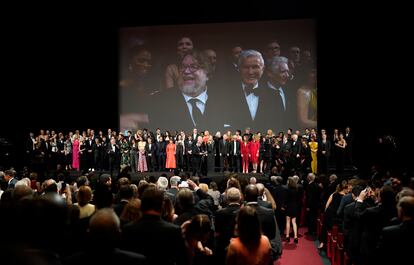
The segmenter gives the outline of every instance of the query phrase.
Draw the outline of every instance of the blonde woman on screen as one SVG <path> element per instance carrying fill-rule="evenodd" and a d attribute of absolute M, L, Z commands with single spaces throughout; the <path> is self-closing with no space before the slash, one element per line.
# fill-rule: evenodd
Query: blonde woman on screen
<path fill-rule="evenodd" d="M 297 94 L 297 110 L 299 123 L 301 127 L 317 127 L 317 88 L 316 73 L 316 69 L 313 68 L 308 71 L 308 76 L 307 83 L 298 89 Z"/>

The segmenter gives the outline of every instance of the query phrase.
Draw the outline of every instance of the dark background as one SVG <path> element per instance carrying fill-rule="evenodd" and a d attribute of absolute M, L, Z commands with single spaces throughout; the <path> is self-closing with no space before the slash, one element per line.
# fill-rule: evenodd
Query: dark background
<path fill-rule="evenodd" d="M 9 15 L 1 19 L 2 50 L 1 55 L 2 72 L 0 136 L 6 138 L 13 146 L 10 151 L 12 164 L 18 166 L 22 158 L 20 152 L 29 132 L 44 128 L 69 130 L 92 128 L 99 129 L 116 128 L 118 124 L 118 28 L 124 26 L 167 25 L 194 23 L 249 21 L 302 18 L 316 18 L 317 27 L 319 128 L 326 128 L 329 132 L 335 127 L 342 129 L 346 126 L 351 126 L 356 136 L 355 158 L 359 161 L 357 165 L 364 169 L 368 168 L 375 150 L 375 140 L 378 135 L 391 134 L 397 137 L 401 154 L 412 149 L 411 131 L 405 128 L 413 121 L 409 95 L 411 88 L 412 42 L 408 41 L 409 35 L 409 17 L 389 6 L 362 7 L 354 4 L 323 5 L 317 1 L 273 1 L 264 3 L 227 3 L 228 7 L 211 3 L 202 5 L 179 3 L 161 3 L 151 6 L 115 6 L 86 8 L 50 7 L 30 9 L 24 12 L 19 8 L 4 11 Z M 408 161 L 411 156 L 400 156 Z"/>

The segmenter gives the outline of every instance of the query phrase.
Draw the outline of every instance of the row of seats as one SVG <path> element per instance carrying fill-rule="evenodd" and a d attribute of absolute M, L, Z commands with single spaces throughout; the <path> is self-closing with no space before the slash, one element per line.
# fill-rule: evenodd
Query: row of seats
<path fill-rule="evenodd" d="M 344 235 L 341 231 L 340 233 L 337 225 L 334 225 L 331 230 L 328 230 L 327 237 L 326 254 L 332 265 L 353 265 L 349 257 L 344 248 Z M 317 234 L 319 238 L 322 230 L 322 227 L 324 215 L 321 213 L 317 220 Z"/>

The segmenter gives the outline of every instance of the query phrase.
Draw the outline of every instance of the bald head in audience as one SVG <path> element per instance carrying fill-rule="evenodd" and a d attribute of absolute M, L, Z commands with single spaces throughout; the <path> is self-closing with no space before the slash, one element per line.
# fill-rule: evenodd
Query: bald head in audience
<path fill-rule="evenodd" d="M 97 242 L 111 242 L 113 243 L 120 235 L 120 221 L 118 217 L 115 213 L 113 209 L 109 208 L 102 208 L 95 213 L 91 218 L 89 224 L 89 234 L 92 241 Z"/>
<path fill-rule="evenodd" d="M 256 185 L 255 185 L 250 184 L 246 186 L 245 191 L 245 200 L 248 202 L 256 202 L 258 198 L 258 193 L 259 195 L 258 189 Z"/>
<path fill-rule="evenodd" d="M 414 197 L 410 196 L 406 196 L 401 198 L 397 205 L 398 213 L 399 218 L 403 221 L 414 220 Z"/>

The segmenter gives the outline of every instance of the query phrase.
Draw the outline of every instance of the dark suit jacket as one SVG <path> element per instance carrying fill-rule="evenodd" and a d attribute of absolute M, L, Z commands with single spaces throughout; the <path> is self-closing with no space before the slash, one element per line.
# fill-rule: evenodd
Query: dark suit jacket
<path fill-rule="evenodd" d="M 285 131 L 289 128 L 298 128 L 297 117 L 296 91 L 297 90 L 291 90 L 295 88 L 286 85 L 282 87 L 285 97 L 285 103 L 286 109 L 283 108 L 283 105 L 279 91 L 273 90 L 266 82 L 266 86 L 270 93 L 271 97 L 270 104 L 270 108 L 274 109 L 273 119 L 273 123 L 275 125 L 271 128 L 275 131 Z M 279 87 L 281 86 L 276 84 L 275 87 Z"/>
<path fill-rule="evenodd" d="M 343 225 L 344 229 L 345 245 L 346 250 L 351 257 L 359 256 L 360 241 L 361 237 L 362 230 L 361 232 L 362 226 L 358 219 L 356 219 L 355 214 L 356 202 L 354 201 L 344 207 L 344 220 Z"/>
<path fill-rule="evenodd" d="M 230 146 L 229 149 L 230 147 L 229 154 L 231 155 L 235 155 L 240 156 L 241 152 L 240 154 L 240 142 L 238 141 L 231 141 L 229 145 Z M 236 153 L 234 153 L 234 146 L 236 143 Z"/>
<path fill-rule="evenodd" d="M 150 215 L 145 215 L 137 222 L 130 223 L 124 226 L 122 237 L 122 242 L 123 248 L 146 256 L 148 264 L 153 265 L 163 264 L 167 265 L 182 264 L 188 264 L 187 252 L 184 240 L 181 232 L 181 228 L 173 224 L 167 222 L 161 219 L 160 216 Z"/>
<path fill-rule="evenodd" d="M 307 186 L 306 193 L 306 207 L 316 211 L 318 209 L 320 202 L 320 189 L 317 183 L 313 182 Z"/>
<path fill-rule="evenodd" d="M 272 94 L 269 88 L 259 82 L 259 86 L 255 90 L 259 98 L 258 107 L 254 121 L 251 116 L 242 85 L 242 81 L 238 80 L 231 87 L 227 97 L 228 108 L 227 115 L 225 119 L 225 123 L 230 125 L 233 130 L 249 127 L 254 131 L 265 131 L 270 128 L 276 128 L 275 122 L 279 119 L 275 117 L 276 102 L 272 101 Z"/>
<path fill-rule="evenodd" d="M 147 264 L 144 256 L 140 254 L 135 253 L 118 249 L 114 248 L 116 249 L 104 250 L 100 249 L 100 251 L 79 252 L 69 257 L 65 260 L 64 264 L 71 265 L 80 265 L 103 264 L 116 265 L 120 264 L 125 265 L 136 265 Z"/>
<path fill-rule="evenodd" d="M 8 184 L 7 189 L 11 189 L 15 188 L 15 184 L 16 184 L 18 180 L 16 178 L 12 178 Z"/>
<path fill-rule="evenodd" d="M 381 238 L 379 244 L 378 252 L 380 256 L 380 264 L 403 264 L 412 259 L 412 240 L 414 237 L 414 220 L 410 221 L 406 221 L 398 225 L 389 226 L 383 228 Z"/>
<path fill-rule="evenodd" d="M 231 204 L 226 207 L 221 209 L 216 212 L 215 224 L 216 238 L 217 245 L 216 249 L 218 253 L 215 253 L 220 256 L 223 261 L 225 255 L 224 255 L 226 247 L 228 246 L 232 237 L 235 237 L 234 232 L 235 231 L 236 217 L 240 209 L 240 205 L 236 204 Z"/>
<path fill-rule="evenodd" d="M 261 206 L 257 203 L 248 203 L 247 205 L 251 206 L 255 208 L 258 214 L 262 228 L 263 234 L 267 236 L 270 240 L 274 239 L 276 235 L 276 228 L 277 226 L 275 216 L 273 210 Z"/>
<path fill-rule="evenodd" d="M 357 202 L 355 209 L 355 215 L 363 225 L 361 240 L 361 252 L 364 256 L 366 258 L 370 260 L 376 256 L 376 247 L 381 234 L 382 229 L 386 226 L 391 225 L 391 219 L 397 215 L 396 209 L 392 209 L 392 211 L 390 211 L 381 204 L 376 206 L 367 208 L 365 203 Z"/>
<path fill-rule="evenodd" d="M 224 112 L 224 107 L 221 107 L 221 99 L 216 96 L 208 90 L 208 99 L 206 103 L 202 121 L 196 126 L 193 124 L 189 110 L 181 91 L 177 88 L 171 88 L 155 95 L 149 99 L 152 103 L 153 107 L 151 108 L 149 116 L 150 122 L 150 128 L 154 129 L 156 128 L 160 128 L 164 130 L 171 130 L 175 129 L 179 130 L 190 131 L 194 128 L 198 128 L 200 130 L 205 130 L 207 129 L 211 131 L 222 130 L 224 123 L 221 117 L 223 117 L 222 112 Z"/>

